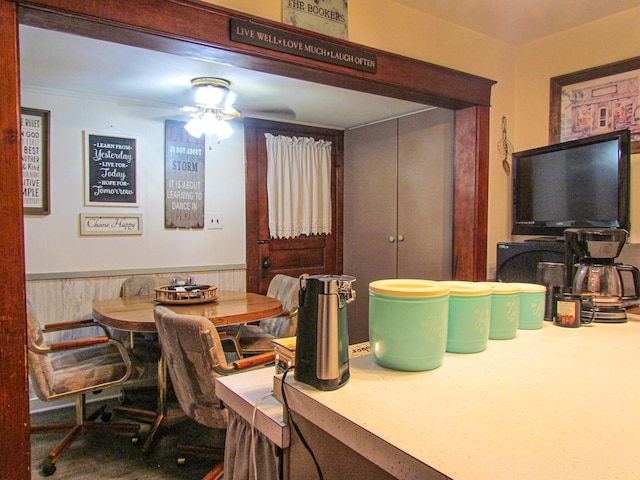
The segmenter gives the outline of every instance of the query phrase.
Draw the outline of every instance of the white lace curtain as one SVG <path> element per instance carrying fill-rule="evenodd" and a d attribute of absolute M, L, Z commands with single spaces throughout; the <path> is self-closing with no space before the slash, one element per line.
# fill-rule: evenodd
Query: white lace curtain
<path fill-rule="evenodd" d="M 331 142 L 311 138 L 276 136 L 266 133 L 267 157 L 267 184 L 270 237 L 275 238 L 291 238 L 306 234 L 331 234 Z"/>

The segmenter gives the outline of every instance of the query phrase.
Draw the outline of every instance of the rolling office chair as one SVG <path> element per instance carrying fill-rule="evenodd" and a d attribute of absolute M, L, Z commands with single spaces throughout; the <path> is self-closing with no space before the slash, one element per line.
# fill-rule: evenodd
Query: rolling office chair
<path fill-rule="evenodd" d="M 238 343 L 243 355 L 252 355 L 272 351 L 273 347 L 271 341 L 275 338 L 291 337 L 296 335 L 297 329 L 300 282 L 298 278 L 277 274 L 271 281 L 268 288 L 267 296 L 278 299 L 282 302 L 283 310 L 278 316 L 260 320 L 257 325 L 247 324 L 241 325 L 237 334 Z"/>
<path fill-rule="evenodd" d="M 217 376 L 232 374 L 248 368 L 272 362 L 275 356 L 273 350 L 266 354 L 231 362 L 227 361 L 218 332 L 209 319 L 199 316 L 178 314 L 163 306 L 155 306 L 154 316 L 163 353 L 166 359 L 167 367 L 177 399 L 183 412 L 200 424 L 215 429 L 226 429 L 228 420 L 228 411 L 215 394 L 215 380 Z M 205 455 L 220 461 L 205 478 L 209 480 L 222 478 L 224 468 L 223 463 L 224 447 L 210 448 L 180 444 L 178 448 L 180 452 Z"/>
<path fill-rule="evenodd" d="M 105 431 L 133 434 L 132 442 L 137 443 L 140 425 L 121 423 L 106 423 L 110 418 L 110 414 L 105 411 L 105 405 L 87 417 L 85 410 L 86 394 L 122 384 L 130 378 L 142 373 L 138 366 L 133 366 L 125 348 L 121 343 L 109 337 L 106 329 L 93 320 L 80 320 L 46 325 L 42 328 L 34 316 L 28 303 L 27 308 L 27 346 L 29 373 L 32 385 L 39 399 L 46 402 L 64 397 L 75 396 L 75 406 L 76 418 L 74 423 L 65 423 L 38 425 L 31 425 L 31 433 L 58 433 L 65 430 L 70 430 L 60 443 L 50 451 L 42 469 L 42 475 L 49 476 L 56 472 L 56 461 L 66 448 L 78 437 L 89 431 Z M 88 337 L 50 344 L 45 341 L 45 334 L 99 326 L 104 332 L 104 336 Z M 99 416 L 104 422 L 94 422 Z"/>

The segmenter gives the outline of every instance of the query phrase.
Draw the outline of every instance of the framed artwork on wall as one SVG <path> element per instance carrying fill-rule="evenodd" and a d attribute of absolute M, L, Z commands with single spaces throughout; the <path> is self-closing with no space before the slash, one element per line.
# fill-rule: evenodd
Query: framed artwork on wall
<path fill-rule="evenodd" d="M 640 153 L 640 56 L 631 59 L 555 77 L 551 79 L 550 90 L 550 112 L 549 139 L 550 143 L 562 142 L 618 130 L 630 129 L 632 139 L 632 153 Z"/>
<path fill-rule="evenodd" d="M 84 171 L 85 179 L 84 199 L 87 206 L 116 206 L 131 207 L 138 206 L 137 189 L 137 172 L 138 168 L 137 153 L 137 140 L 133 137 L 116 136 L 98 132 L 85 132 L 85 167 Z"/>
<path fill-rule="evenodd" d="M 50 111 L 28 108 L 21 108 L 22 165 L 23 189 L 23 207 L 25 215 L 46 215 L 50 214 L 49 153 Z"/>

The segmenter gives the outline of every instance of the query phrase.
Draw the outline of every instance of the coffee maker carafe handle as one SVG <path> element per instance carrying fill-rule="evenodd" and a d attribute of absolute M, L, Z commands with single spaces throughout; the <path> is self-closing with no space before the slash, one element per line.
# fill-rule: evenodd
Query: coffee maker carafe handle
<path fill-rule="evenodd" d="M 619 273 L 622 272 L 630 272 L 633 278 L 634 290 L 634 295 L 624 295 L 625 290 L 624 287 L 624 281 L 621 281 L 623 288 L 623 295 L 620 300 L 623 302 L 627 302 L 640 299 L 640 270 L 636 267 L 632 265 L 624 264 L 616 264 L 616 267 Z"/>

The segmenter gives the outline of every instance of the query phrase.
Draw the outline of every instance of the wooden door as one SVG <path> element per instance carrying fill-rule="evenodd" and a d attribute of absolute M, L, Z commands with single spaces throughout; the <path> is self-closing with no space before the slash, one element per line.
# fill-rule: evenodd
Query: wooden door
<path fill-rule="evenodd" d="M 303 274 L 342 274 L 342 209 L 343 187 L 342 183 L 343 131 L 245 118 L 246 178 L 247 279 L 247 291 L 265 294 L 270 281 L 277 273 L 297 277 Z M 328 234 L 308 236 L 304 235 L 291 239 L 276 239 L 270 237 L 268 224 L 267 175 L 267 163 L 265 133 L 276 135 L 312 137 L 317 140 L 321 139 L 332 142 L 332 233 Z"/>

